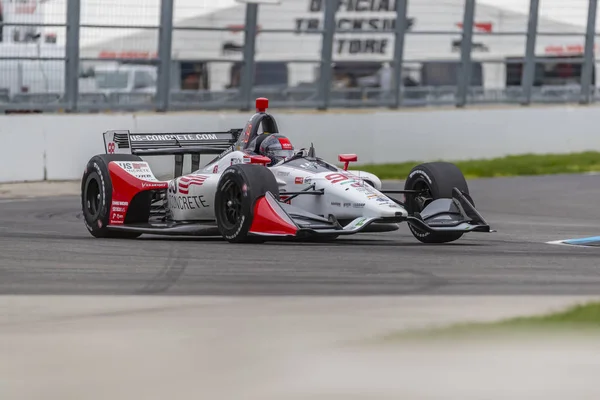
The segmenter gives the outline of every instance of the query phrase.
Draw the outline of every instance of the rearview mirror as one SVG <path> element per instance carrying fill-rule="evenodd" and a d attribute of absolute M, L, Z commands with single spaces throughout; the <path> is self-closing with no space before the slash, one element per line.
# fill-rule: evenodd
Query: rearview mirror
<path fill-rule="evenodd" d="M 341 154 L 337 157 L 339 161 L 344 163 L 344 170 L 347 170 L 350 162 L 356 162 L 358 159 L 356 154 Z"/>

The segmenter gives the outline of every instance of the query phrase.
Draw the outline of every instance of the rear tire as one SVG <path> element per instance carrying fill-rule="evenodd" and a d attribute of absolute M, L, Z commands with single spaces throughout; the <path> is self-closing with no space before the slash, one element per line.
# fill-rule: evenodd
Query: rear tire
<path fill-rule="evenodd" d="M 113 188 L 108 167 L 108 164 L 112 161 L 144 161 L 139 157 L 134 155 L 122 154 L 101 154 L 91 158 L 87 165 L 82 178 L 81 185 L 81 201 L 84 223 L 91 235 L 97 238 L 126 238 L 131 239 L 139 237 L 142 233 L 122 232 L 109 230 L 107 227 L 110 222 L 110 209 L 112 202 L 112 194 Z"/>
<path fill-rule="evenodd" d="M 235 164 L 224 171 L 218 183 L 215 198 L 215 215 L 218 228 L 224 238 L 231 243 L 262 243 L 266 239 L 248 234 L 253 221 L 255 201 L 270 191 L 279 200 L 279 187 L 273 173 L 266 167 L 260 165 L 246 164 Z"/>
<path fill-rule="evenodd" d="M 406 209 L 410 215 L 421 212 L 428 204 L 434 200 L 442 198 L 452 198 L 454 186 L 464 193 L 469 201 L 474 205 L 469 193 L 468 185 L 463 174 L 457 166 L 451 163 L 445 162 L 432 162 L 418 165 L 412 169 L 405 183 L 405 190 L 421 190 L 425 189 L 427 193 L 421 197 L 411 196 L 407 196 Z M 409 223 L 409 227 L 414 237 L 423 243 L 434 244 L 449 243 L 457 240 L 463 236 L 463 232 L 434 233 L 424 232 L 414 227 Z"/>

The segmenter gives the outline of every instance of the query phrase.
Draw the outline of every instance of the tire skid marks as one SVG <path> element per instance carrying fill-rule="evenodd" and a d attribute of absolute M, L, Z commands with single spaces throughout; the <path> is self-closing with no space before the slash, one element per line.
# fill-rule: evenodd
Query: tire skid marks
<path fill-rule="evenodd" d="M 187 252 L 178 250 L 173 247 L 170 250 L 165 266 L 155 275 L 155 277 L 136 293 L 141 294 L 156 294 L 165 292 L 177 282 L 187 267 L 189 260 L 189 256 Z"/>

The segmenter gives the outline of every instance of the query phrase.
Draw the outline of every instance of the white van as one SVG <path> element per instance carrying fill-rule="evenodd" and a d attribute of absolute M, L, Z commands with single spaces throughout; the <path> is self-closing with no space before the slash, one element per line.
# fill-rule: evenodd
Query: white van
<path fill-rule="evenodd" d="M 108 95 L 112 93 L 149 93 L 153 94 L 156 92 L 157 72 L 157 67 L 149 65 L 121 64 L 112 64 L 106 65 L 97 65 L 93 67 L 93 72 L 90 83 L 84 86 L 80 84 L 80 92 L 84 93 L 88 92 L 101 93 Z"/>
<path fill-rule="evenodd" d="M 34 43 L 1 43 L 0 48 L 0 91 L 11 96 L 21 93 L 55 93 L 60 94 L 64 92 L 65 61 L 59 59 L 65 56 L 64 48 Z M 42 58 L 58 58 L 56 60 L 46 60 Z"/>

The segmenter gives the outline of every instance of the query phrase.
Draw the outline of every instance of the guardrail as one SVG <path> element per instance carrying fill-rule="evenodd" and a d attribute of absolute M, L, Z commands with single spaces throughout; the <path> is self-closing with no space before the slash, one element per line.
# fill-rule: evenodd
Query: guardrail
<path fill-rule="evenodd" d="M 169 109 L 175 111 L 222 110 L 238 110 L 244 106 L 245 102 L 239 90 L 231 90 L 215 91 L 173 91 L 169 93 Z M 79 112 L 95 112 L 118 111 L 128 112 L 153 110 L 158 99 L 156 94 L 148 93 L 90 93 L 79 93 L 77 104 Z M 67 107 L 65 94 L 60 93 L 25 93 L 12 96 L 0 95 L 0 111 L 7 113 L 28 112 L 56 112 L 65 111 Z M 331 108 L 386 108 L 394 106 L 393 93 L 376 88 L 357 88 L 355 89 L 336 89 L 331 91 L 329 103 Z M 271 108 L 303 108 L 313 109 L 319 107 L 318 89 L 313 87 L 291 88 L 272 88 L 254 89 L 252 93 L 254 97 L 269 97 Z M 415 107 L 454 106 L 458 100 L 457 87 L 421 87 L 404 89 L 400 107 Z M 477 105 L 486 104 L 504 104 L 521 105 L 524 96 L 522 87 L 500 89 L 469 88 L 466 94 L 469 104 Z M 559 104 L 578 103 L 582 97 L 580 87 L 549 86 L 533 89 L 531 93 L 531 103 L 544 104 Z M 592 103 L 600 99 L 600 92 L 593 87 L 590 90 Z"/>
<path fill-rule="evenodd" d="M 349 109 L 331 113 L 320 113 L 309 110 L 279 113 L 272 110 L 281 132 L 289 137 L 295 148 L 307 148 L 314 142 L 317 156 L 336 162 L 339 153 L 357 153 L 359 163 L 389 163 L 440 159 L 455 160 L 498 157 L 510 154 L 537 153 L 566 153 L 600 149 L 600 135 L 596 135 L 598 107 L 533 107 L 524 112 L 521 107 L 486 109 L 467 109 L 457 112 L 432 108 L 424 112 L 408 109 L 401 113 L 384 110 L 375 110 L 365 114 Z M 244 126 L 251 113 L 229 112 L 225 113 L 182 113 L 52 114 L 0 116 L 2 131 L 0 182 L 80 179 L 83 167 L 93 155 L 104 152 L 102 132 L 113 129 L 125 129 L 135 132 L 223 131 Z M 158 176 L 173 174 L 173 158 L 159 156 L 146 158 Z M 189 171 L 191 165 L 188 157 L 184 170 Z"/>

